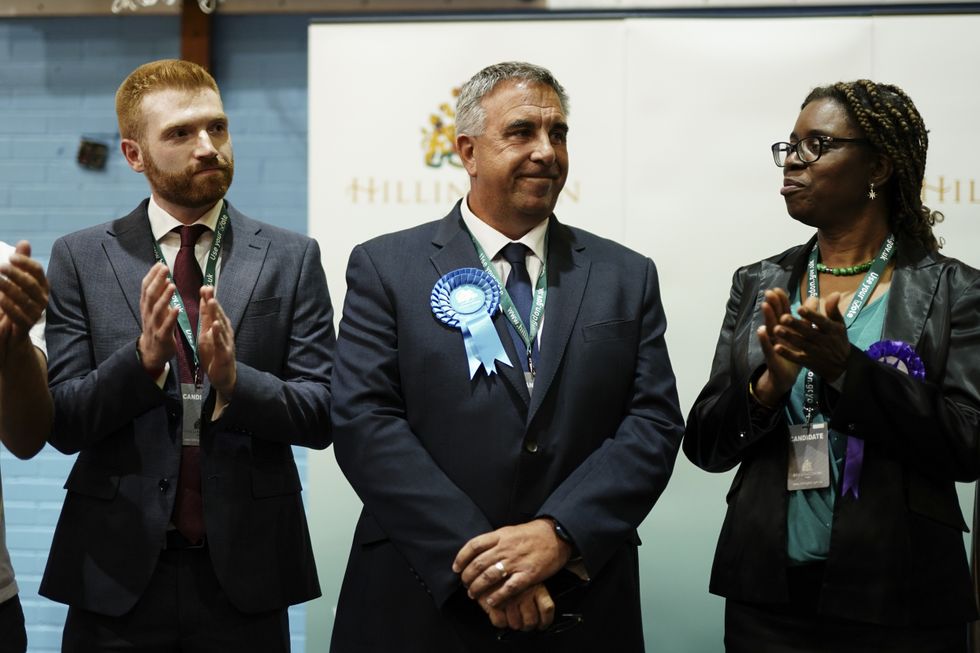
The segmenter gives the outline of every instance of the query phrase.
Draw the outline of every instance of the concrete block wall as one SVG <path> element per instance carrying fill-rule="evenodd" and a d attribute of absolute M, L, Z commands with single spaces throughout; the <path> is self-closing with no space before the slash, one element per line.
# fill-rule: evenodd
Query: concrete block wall
<path fill-rule="evenodd" d="M 145 61 L 179 55 L 179 23 L 176 17 L 123 16 L 119 17 L 24 19 L 0 20 L 0 240 L 11 242 L 27 238 L 45 265 L 54 240 L 65 233 L 125 215 L 148 193 L 145 179 L 129 170 L 119 151 L 114 106 L 114 91 L 128 72 Z M 222 90 L 236 156 L 236 176 L 228 199 L 250 216 L 298 231 L 307 230 L 307 16 L 216 16 L 214 27 L 213 72 Z M 8 540 L 25 609 L 30 653 L 58 652 L 66 608 L 36 595 L 64 495 L 63 484 L 74 459 L 47 447 L 31 461 L 19 461 L 5 450 L 0 451 Z M 86 171 L 75 162 L 81 137 L 104 141 L 111 150 L 105 171 Z M 304 608 L 290 610 L 293 651 L 306 651 Z M 299 448 L 294 453 L 305 477 L 306 452 Z"/>

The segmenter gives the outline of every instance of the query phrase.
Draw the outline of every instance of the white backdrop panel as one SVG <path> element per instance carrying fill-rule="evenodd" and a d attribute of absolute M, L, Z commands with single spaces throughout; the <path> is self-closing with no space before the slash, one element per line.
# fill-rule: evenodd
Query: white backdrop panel
<path fill-rule="evenodd" d="M 641 136 L 628 151 L 625 170 L 627 214 L 626 244 L 652 256 L 658 266 L 668 321 L 667 338 L 685 414 L 706 381 L 734 270 L 739 266 L 780 251 L 807 239 L 811 232 L 788 217 L 779 190 L 783 173 L 773 164 L 769 145 L 788 138 L 803 99 L 815 84 L 867 76 L 871 67 L 870 21 L 850 19 L 770 20 L 628 20 L 627 132 Z M 663 644 L 662 651 L 720 651 L 723 600 L 707 596 L 708 578 L 731 475 L 708 475 L 690 464 L 681 454 L 667 490 L 641 529 L 644 613 L 647 642 Z M 821 56 L 794 45 L 802 41 L 820 44 Z M 690 622 L 691 614 L 699 614 L 700 625 Z"/>
<path fill-rule="evenodd" d="M 584 21 L 457 22 L 317 24 L 310 28 L 310 234 L 319 240 L 338 316 L 344 290 L 344 271 L 351 247 L 371 237 L 442 217 L 468 185 L 464 171 L 451 165 L 425 166 L 422 135 L 442 103 L 454 103 L 451 91 L 485 64 L 521 58 L 550 67 L 571 95 L 570 176 L 557 212 L 562 220 L 620 241 L 657 261 L 669 324 L 667 337 L 685 413 L 705 381 L 734 268 L 806 240 L 811 231 L 788 218 L 778 191 L 782 173 L 771 163 L 769 144 L 788 138 L 803 98 L 814 85 L 865 77 L 900 84 L 914 98 L 932 132 L 925 198 L 948 217 L 936 231 L 947 240 L 946 253 L 980 266 L 980 181 L 973 155 L 980 147 L 974 116 L 980 115 L 980 92 L 963 76 L 980 57 L 980 16 L 748 19 L 641 19 Z M 722 601 L 707 594 L 707 578 L 730 476 L 700 473 L 681 456 L 672 482 L 640 532 L 645 544 L 640 550 L 645 626 L 650 650 L 705 653 L 721 650 Z M 310 515 L 324 597 L 309 609 L 309 650 L 324 651 L 359 504 L 327 451 L 311 458 Z M 966 511 L 973 505 L 965 485 L 962 494 Z"/>

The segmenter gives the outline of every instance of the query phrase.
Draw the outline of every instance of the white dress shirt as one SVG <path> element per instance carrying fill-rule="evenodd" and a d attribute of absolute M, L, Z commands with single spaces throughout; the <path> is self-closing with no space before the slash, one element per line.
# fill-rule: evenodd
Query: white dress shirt
<path fill-rule="evenodd" d="M 532 285 L 532 292 L 537 290 L 538 278 L 547 256 L 545 245 L 550 218 L 545 218 L 522 237 L 515 241 L 495 229 L 474 214 L 469 207 L 467 197 L 460 207 L 463 220 L 467 228 L 490 259 L 501 282 L 505 285 L 511 269 L 510 263 L 505 260 L 501 254 L 504 247 L 514 241 L 526 245 L 530 251 L 526 255 L 526 264 Z M 543 310 L 536 338 L 539 349 L 544 328 L 545 315 Z"/>

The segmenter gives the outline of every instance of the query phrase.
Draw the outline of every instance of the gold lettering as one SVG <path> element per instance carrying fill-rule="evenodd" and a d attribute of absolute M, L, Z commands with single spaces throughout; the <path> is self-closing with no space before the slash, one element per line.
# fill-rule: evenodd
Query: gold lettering
<path fill-rule="evenodd" d="M 362 185 L 358 179 L 354 178 L 347 190 L 351 197 L 351 202 L 357 205 L 362 193 L 366 193 L 367 197 L 367 203 L 373 203 L 376 190 L 373 177 L 367 179 L 366 185 Z"/>
<path fill-rule="evenodd" d="M 396 203 L 401 204 L 407 204 L 409 203 L 403 195 L 403 182 L 399 180 L 395 182 L 396 186 Z"/>
<path fill-rule="evenodd" d="M 980 204 L 980 196 L 978 192 L 976 179 L 948 179 L 944 176 L 939 176 L 935 185 L 930 184 L 924 180 L 921 197 L 924 203 L 959 203 Z"/>
<path fill-rule="evenodd" d="M 941 175 L 938 179 L 938 186 L 932 186 L 927 183 L 923 184 L 922 198 L 923 202 L 928 202 L 927 195 L 927 191 L 934 191 L 937 195 L 937 202 L 943 203 L 945 200 L 946 193 L 950 191 L 951 189 L 945 185 L 945 178 Z"/>
<path fill-rule="evenodd" d="M 405 206 L 439 206 L 448 201 L 453 201 L 466 195 L 468 188 L 459 181 L 420 178 L 410 179 L 382 179 L 371 177 L 355 178 L 344 188 L 345 195 L 349 197 L 351 204 L 395 204 Z M 567 184 L 559 198 L 560 202 L 579 204 L 581 200 L 581 183 L 578 181 Z"/>

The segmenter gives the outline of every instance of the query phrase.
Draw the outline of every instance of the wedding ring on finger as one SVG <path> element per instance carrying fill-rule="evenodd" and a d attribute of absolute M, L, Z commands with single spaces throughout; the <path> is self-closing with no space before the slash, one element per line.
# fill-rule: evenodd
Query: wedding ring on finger
<path fill-rule="evenodd" d="M 498 570 L 501 574 L 501 578 L 507 578 L 507 572 L 504 565 L 502 561 L 498 561 L 493 567 Z"/>

